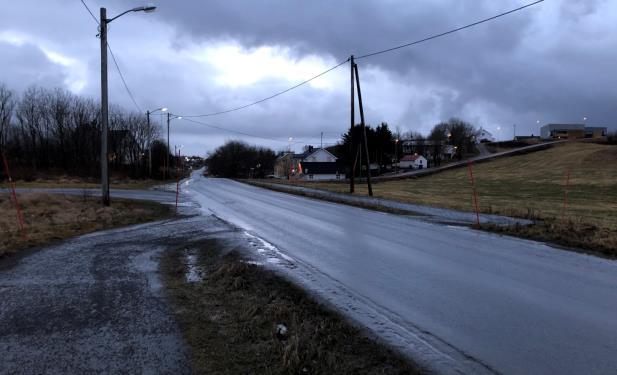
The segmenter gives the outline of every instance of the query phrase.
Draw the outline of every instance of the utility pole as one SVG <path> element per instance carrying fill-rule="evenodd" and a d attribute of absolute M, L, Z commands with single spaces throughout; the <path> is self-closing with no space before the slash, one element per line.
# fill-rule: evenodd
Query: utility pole
<path fill-rule="evenodd" d="M 361 119 L 361 123 L 363 135 L 364 140 L 365 154 L 367 165 L 367 179 L 368 193 L 372 198 L 373 194 L 371 180 L 370 162 L 368 146 L 367 138 L 366 133 L 365 119 L 363 109 L 363 105 L 361 93 L 361 89 L 357 64 L 353 63 L 357 88 L 359 108 L 360 112 Z"/>
<path fill-rule="evenodd" d="M 108 90 L 107 67 L 107 25 L 116 19 L 130 12 L 151 12 L 155 10 L 155 6 L 149 5 L 130 9 L 110 19 L 107 19 L 106 12 L 106 8 L 100 8 L 99 32 L 101 52 L 101 123 L 102 127 L 101 132 L 101 176 L 102 202 L 104 206 L 109 206 L 110 202 L 109 193 L 108 155 Z"/>
<path fill-rule="evenodd" d="M 148 110 L 146 114 L 147 114 L 147 123 L 148 139 L 149 147 L 148 145 L 149 150 L 148 161 L 149 165 L 148 166 L 149 175 L 150 179 L 152 176 L 152 140 L 151 138 L 152 136 L 150 128 L 150 111 Z"/>
<path fill-rule="evenodd" d="M 350 161 L 350 194 L 353 194 L 355 189 L 354 182 L 355 166 L 355 162 L 356 158 L 353 156 L 357 154 L 354 151 L 354 131 L 355 115 L 354 96 L 355 98 L 354 89 L 354 57 L 352 54 L 350 57 L 350 68 L 351 77 L 350 81 L 351 85 L 350 88 L 351 92 L 350 103 L 351 107 L 350 118 L 350 134 L 351 142 L 349 154 L 351 158 Z"/>
<path fill-rule="evenodd" d="M 100 8 L 100 37 L 101 59 L 101 139 L 101 177 L 102 199 L 102 203 L 105 207 L 110 205 L 109 190 L 108 161 L 108 90 L 107 67 L 107 27 L 106 8 Z"/>
<path fill-rule="evenodd" d="M 513 124 L 513 140 L 516 140 L 516 124 Z"/>
<path fill-rule="evenodd" d="M 170 165 L 169 161 L 170 145 L 170 117 L 171 115 L 169 111 L 167 114 L 167 146 L 165 164 L 164 176 L 164 180 L 168 179 L 167 178 L 168 169 Z"/>
<path fill-rule="evenodd" d="M 321 133 L 320 148 L 323 148 L 323 130 Z"/>

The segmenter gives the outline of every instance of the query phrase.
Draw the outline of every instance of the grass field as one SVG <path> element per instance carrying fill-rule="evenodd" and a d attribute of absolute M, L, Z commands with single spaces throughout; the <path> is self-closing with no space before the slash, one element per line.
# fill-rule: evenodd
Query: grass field
<path fill-rule="evenodd" d="M 87 196 L 70 196 L 39 193 L 27 193 L 17 194 L 25 218 L 26 238 L 23 237 L 19 229 L 16 213 L 9 193 L 0 193 L 0 226 L 0 259 L 4 257 L 34 246 L 41 245 L 66 238 L 99 230 L 150 221 L 171 216 L 172 212 L 169 207 L 152 202 L 115 199 L 111 207 L 102 207 L 99 199 Z"/>
<path fill-rule="evenodd" d="M 544 219 L 552 225 L 551 231 L 580 229 L 586 231 L 591 242 L 587 248 L 599 246 L 601 250 L 617 249 L 617 178 L 617 146 L 580 142 L 573 142 L 557 145 L 547 150 L 516 156 L 502 158 L 487 162 L 473 165 L 473 172 L 476 182 L 480 212 L 522 217 Z M 468 211 L 473 211 L 472 192 L 467 168 L 460 168 L 424 177 L 376 183 L 373 187 L 375 197 Z M 348 184 L 333 182 L 298 182 L 305 186 L 339 192 L 348 192 Z M 570 173 L 567 210 L 562 224 L 566 177 Z M 366 184 L 356 186 L 357 195 L 367 194 Z M 557 241 L 568 246 L 580 246 L 586 243 L 578 241 L 574 243 Z M 559 237 L 568 238 L 562 233 Z M 617 256 L 617 250 L 612 251 Z"/>

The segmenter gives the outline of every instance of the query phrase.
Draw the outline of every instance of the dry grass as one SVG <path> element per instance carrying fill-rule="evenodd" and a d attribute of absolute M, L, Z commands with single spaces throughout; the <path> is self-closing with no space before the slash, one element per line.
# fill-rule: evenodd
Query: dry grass
<path fill-rule="evenodd" d="M 162 265 L 168 292 L 176 308 L 176 313 L 186 339 L 193 349 L 194 369 L 196 373 L 213 374 L 246 374 L 250 373 L 269 374 L 401 374 L 418 373 L 415 367 L 404 359 L 368 338 L 333 311 L 311 299 L 305 292 L 271 272 L 257 266 L 245 263 L 235 251 L 221 256 L 221 244 L 216 240 L 208 240 L 196 245 L 199 266 L 206 272 L 204 280 L 193 283 L 186 282 L 185 275 L 187 271 L 183 261 L 186 249 L 180 249 L 167 253 Z M 277 334 L 277 324 L 284 324 L 288 330 L 285 335 Z"/>
<path fill-rule="evenodd" d="M 0 193 L 0 234 L 0 258 L 30 247 L 45 244 L 54 241 L 98 230 L 144 222 L 170 216 L 171 212 L 169 207 L 150 202 L 115 199 L 111 207 L 101 207 L 100 200 L 86 195 L 82 196 L 70 196 L 40 193 L 26 193 L 18 194 L 18 199 L 24 214 L 28 239 L 23 239 L 19 228 L 15 209 L 8 193 Z"/>
<path fill-rule="evenodd" d="M 97 179 L 85 178 L 81 178 L 66 176 L 59 176 L 61 177 L 50 179 L 42 179 L 40 178 L 33 181 L 29 181 L 19 180 L 15 182 L 16 188 L 91 188 L 100 188 L 100 184 Z M 175 180 L 166 182 L 162 180 L 156 180 L 148 179 L 140 180 L 124 178 L 110 178 L 110 184 L 113 188 L 120 189 L 148 189 L 158 185 L 162 185 L 166 183 L 175 182 Z"/>
<path fill-rule="evenodd" d="M 587 239 L 575 242 L 579 245 L 592 250 L 614 245 L 617 228 L 617 147 L 612 145 L 578 142 L 570 142 L 537 152 L 498 159 L 473 166 L 481 212 L 548 220 L 553 228 L 562 224 L 566 174 L 570 170 L 570 185 L 568 191 L 568 202 L 563 230 L 572 230 L 584 235 L 589 226 L 597 227 L 601 233 L 611 233 L 608 240 L 598 240 L 595 235 L 589 235 Z M 373 188 L 375 196 L 388 199 L 467 211 L 473 210 L 468 171 L 466 167 L 424 177 L 376 183 Z M 298 183 L 308 187 L 346 193 L 348 188 L 347 184 L 332 182 Z M 366 194 L 366 185 L 357 185 L 357 194 Z"/>

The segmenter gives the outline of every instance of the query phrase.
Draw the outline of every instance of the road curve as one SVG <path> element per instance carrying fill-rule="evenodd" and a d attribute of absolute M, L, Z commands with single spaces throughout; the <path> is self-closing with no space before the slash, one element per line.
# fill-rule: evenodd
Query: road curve
<path fill-rule="evenodd" d="M 288 265 L 285 269 L 289 276 L 334 304 L 349 316 L 413 357 L 429 369 L 442 373 L 574 374 L 617 374 L 617 266 L 615 262 L 581 254 L 559 250 L 540 243 L 496 235 L 468 229 L 425 222 L 412 218 L 378 212 L 270 191 L 224 179 L 210 179 L 195 174 L 182 187 L 208 213 L 212 213 L 259 238 L 264 245 L 259 250 L 274 248 Z"/>

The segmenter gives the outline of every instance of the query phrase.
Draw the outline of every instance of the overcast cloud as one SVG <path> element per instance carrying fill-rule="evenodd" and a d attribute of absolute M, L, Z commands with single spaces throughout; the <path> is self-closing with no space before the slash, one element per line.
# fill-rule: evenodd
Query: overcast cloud
<path fill-rule="evenodd" d="M 352 54 L 359 55 L 418 39 L 523 5 L 526 1 L 455 0 L 293 1 L 156 1 L 157 10 L 154 14 L 133 13 L 111 23 L 108 38 L 141 111 L 164 106 L 178 114 L 210 113 L 249 103 L 291 86 L 337 64 Z M 609 0 L 547 0 L 539 5 L 486 24 L 409 48 L 358 61 L 367 119 L 372 125 L 385 121 L 395 130 L 427 132 L 437 122 L 456 116 L 485 128 L 504 140 L 512 137 L 512 124 L 516 124 L 517 134 L 539 134 L 537 122 L 580 122 L 587 116 L 588 124 L 615 128 L 617 124 L 617 2 Z M 98 99 L 100 87 L 99 44 L 95 22 L 78 0 L 4 1 L 0 15 L 0 80 L 19 91 L 31 85 L 63 88 Z M 327 75 L 285 95 L 241 111 L 197 120 L 220 127 L 267 138 L 252 138 L 181 120 L 172 121 L 172 145 L 184 145 L 187 153 L 203 155 L 228 139 L 242 138 L 248 142 L 280 149 L 287 147 L 288 138 L 293 136 L 296 150 L 304 144 L 319 144 L 321 131 L 327 144 L 336 141 L 349 125 L 349 67 L 348 63 Z M 135 110 L 110 60 L 109 71 L 110 101 Z M 100 6 L 106 6 L 110 16 L 144 3 L 125 0 L 87 0 L 97 18 Z"/>

